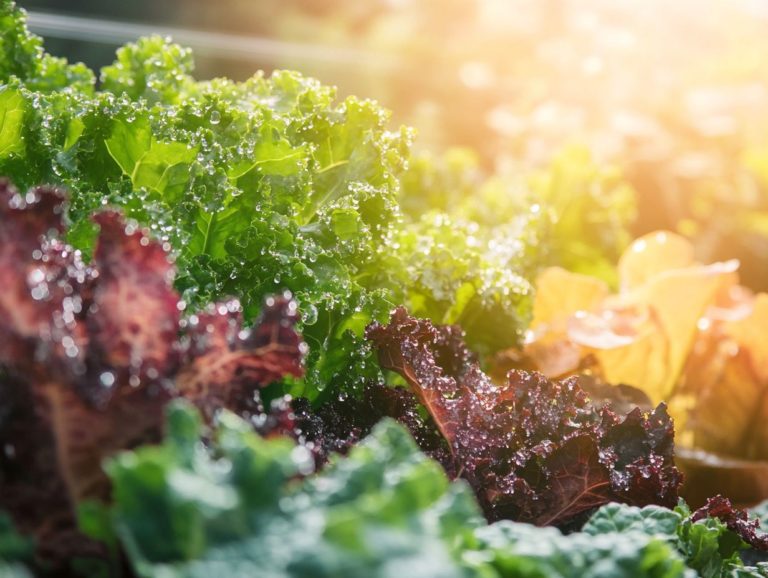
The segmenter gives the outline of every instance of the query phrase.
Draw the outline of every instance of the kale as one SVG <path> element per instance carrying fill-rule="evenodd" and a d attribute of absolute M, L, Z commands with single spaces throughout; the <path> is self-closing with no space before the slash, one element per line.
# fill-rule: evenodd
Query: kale
<path fill-rule="evenodd" d="M 576 378 L 550 382 L 542 374 L 512 371 L 503 385 L 497 385 L 483 372 L 463 342 L 459 327 L 435 327 L 431 322 L 410 317 L 403 308 L 396 309 L 388 326 L 371 325 L 367 336 L 375 343 L 382 366 L 399 373 L 425 408 L 450 449 L 447 470 L 468 480 L 489 518 L 570 527 L 599 506 L 614 500 L 636 505 L 658 504 L 672 507 L 676 503 L 682 477 L 674 465 L 674 427 L 663 403 L 647 414 L 637 407 L 624 416 L 617 415 L 608 404 L 593 403 Z"/>
<path fill-rule="evenodd" d="M 84 264 L 79 253 L 61 240 L 65 199 L 60 190 L 43 187 L 20 193 L 5 181 L 0 186 L 0 346 L 0 507 L 10 512 L 22 533 L 36 537 L 38 558 L 43 565 L 63 571 L 72 558 L 101 559 L 107 554 L 102 544 L 86 539 L 76 526 L 76 506 L 85 499 L 109 500 L 110 486 L 101 466 L 103 459 L 119 451 L 161 440 L 165 404 L 174 397 L 185 397 L 197 405 L 211 421 L 219 409 L 228 407 L 244 416 L 259 418 L 265 415 L 258 391 L 276 380 L 301 375 L 306 347 L 294 327 L 298 318 L 296 303 L 287 296 L 267 298 L 261 318 L 252 329 L 244 329 L 238 301 L 221 302 L 182 320 L 183 303 L 172 286 L 174 268 L 163 245 L 113 211 L 104 211 L 93 217 L 100 229 L 91 265 Z"/>

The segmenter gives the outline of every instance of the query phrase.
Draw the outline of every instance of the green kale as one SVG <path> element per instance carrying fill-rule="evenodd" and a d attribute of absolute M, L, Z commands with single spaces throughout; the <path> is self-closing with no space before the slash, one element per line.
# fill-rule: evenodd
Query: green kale
<path fill-rule="evenodd" d="M 609 529 L 597 536 L 581 533 L 564 536 L 558 530 L 508 522 L 486 526 L 469 488 L 461 482 L 449 483 L 438 464 L 422 454 L 404 428 L 386 419 L 346 457 L 337 457 L 322 473 L 312 474 L 312 461 L 306 450 L 283 438 L 264 439 L 253 433 L 251 427 L 231 414 L 223 414 L 209 446 L 200 444 L 201 420 L 187 405 L 177 404 L 170 408 L 167 438 L 163 445 L 121 454 L 106 465 L 114 486 L 114 504 L 108 511 L 83 518 L 91 527 L 101 528 L 102 536 L 117 534 L 139 576 L 259 575 L 273 577 L 382 576 L 510 578 L 515 577 L 693 577 L 666 538 L 641 527 L 628 532 Z"/>
<path fill-rule="evenodd" d="M 595 536 L 616 532 L 637 532 L 662 538 L 675 548 L 685 561 L 687 566 L 695 571 L 701 578 L 727 578 L 741 576 L 764 576 L 768 567 L 762 563 L 755 567 L 745 566 L 738 554 L 749 546 L 747 541 L 766 540 L 763 536 L 755 535 L 756 522 L 746 522 L 746 514 L 732 509 L 728 502 L 728 515 L 724 516 L 713 505 L 720 506 L 728 501 L 718 497 L 710 500 L 708 505 L 693 513 L 682 501 L 674 510 L 653 506 L 641 508 L 617 504 L 606 505 L 596 512 L 583 528 L 584 533 Z M 742 529 L 728 523 L 735 517 L 742 522 Z"/>
<path fill-rule="evenodd" d="M 249 425 L 230 414 L 222 415 L 215 437 L 215 449 L 207 450 L 199 443 L 200 421 L 188 406 L 176 405 L 170 410 L 168 439 L 161 447 L 149 447 L 115 458 L 106 466 L 114 485 L 113 524 L 140 576 L 207 576 L 214 575 L 305 576 L 465 576 L 451 555 L 450 546 L 482 521 L 469 489 L 461 484 L 449 484 L 439 465 L 420 453 L 406 431 L 392 421 L 384 422 L 346 458 L 333 462 L 322 474 L 299 481 L 291 478 L 312 472 L 313 462 L 308 451 L 284 438 L 266 440 L 253 433 Z"/>
<path fill-rule="evenodd" d="M 521 215 L 508 225 L 485 229 L 473 222 L 432 211 L 414 223 L 406 223 L 392 238 L 388 260 L 379 269 L 378 283 L 390 287 L 396 303 L 403 303 L 414 316 L 430 319 L 439 324 L 458 324 L 465 332 L 469 345 L 484 357 L 522 341 L 523 332 L 530 322 L 533 289 L 528 280 L 534 272 L 535 262 L 527 253 L 534 244 L 536 215 L 529 213 Z"/>
<path fill-rule="evenodd" d="M 499 228 L 516 227 L 522 246 L 518 250 L 519 256 L 524 257 L 517 270 L 527 273 L 526 266 L 537 268 L 552 265 L 600 277 L 610 282 L 616 282 L 614 264 L 630 240 L 628 228 L 635 217 L 635 194 L 616 167 L 597 163 L 586 148 L 573 145 L 563 149 L 551 159 L 548 165 L 538 169 L 521 168 L 509 169 L 491 177 L 486 177 L 478 160 L 471 152 L 461 149 L 451 150 L 441 157 L 422 154 L 413 159 L 402 181 L 401 203 L 405 214 L 412 221 L 418 221 L 422 214 L 435 210 L 446 213 L 453 219 L 476 223 L 484 239 L 495 239 Z"/>
<path fill-rule="evenodd" d="M 191 306 L 234 294 L 241 300 L 247 319 L 257 314 L 265 296 L 289 288 L 299 301 L 305 338 L 311 347 L 306 381 L 298 391 L 314 399 L 329 384 L 353 386 L 378 375 L 361 336 L 365 326 L 373 320 L 386 318 L 394 297 L 387 289 L 370 285 L 371 270 L 400 216 L 397 201 L 398 175 L 406 161 L 411 135 L 410 130 L 389 131 L 388 115 L 378 104 L 350 97 L 338 103 L 333 89 L 295 73 L 277 72 L 267 79 L 261 73 L 240 84 L 221 79 L 199 83 L 192 78 L 192 53 L 161 38 L 146 38 L 119 50 L 116 63 L 101 70 L 99 91 L 78 75 L 79 67 L 56 69 L 65 86 L 56 85 L 39 39 L 27 33 L 22 12 L 6 0 L 1 3 L 6 25 L 3 45 L 8 68 L 0 74 L 0 171 L 22 187 L 52 181 L 70 189 L 68 240 L 88 257 L 96 234 L 89 215 L 104 205 L 117 206 L 176 250 L 179 270 L 177 285 Z"/>

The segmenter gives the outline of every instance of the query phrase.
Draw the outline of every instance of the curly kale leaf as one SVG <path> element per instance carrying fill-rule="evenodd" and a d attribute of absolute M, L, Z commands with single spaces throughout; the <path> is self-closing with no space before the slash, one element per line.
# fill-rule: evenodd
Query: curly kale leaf
<path fill-rule="evenodd" d="M 71 190 L 68 240 L 89 259 L 97 230 L 88 217 L 106 204 L 118 208 L 175 248 L 179 273 L 176 285 L 189 305 L 200 305 L 232 295 L 239 297 L 248 320 L 257 316 L 266 297 L 290 289 L 299 304 L 304 332 L 311 347 L 305 383 L 297 390 L 315 399 L 327 385 L 356 386 L 379 372 L 361 335 L 369 322 L 386 317 L 394 296 L 385 288 L 370 284 L 380 249 L 398 221 L 398 176 L 405 164 L 411 138 L 410 130 L 390 131 L 388 114 L 376 103 L 353 98 L 337 101 L 333 89 L 294 73 L 276 71 L 269 79 L 260 74 L 240 84 L 224 80 L 197 82 L 192 78 L 193 63 L 190 51 L 155 36 L 119 49 L 115 64 L 101 70 L 99 90 L 77 79 L 73 68 L 67 81 L 61 65 L 55 71 L 67 90 L 52 90 L 42 82 L 54 73 L 38 63 L 54 61 L 42 52 L 40 39 L 27 33 L 23 12 L 4 1 L 4 63 L 12 68 L 0 74 L 5 84 L 0 95 L 0 171 L 24 188 L 51 181 Z"/>
<path fill-rule="evenodd" d="M 113 520 L 139 575 L 193 576 L 252 573 L 262 576 L 392 576 L 402 572 L 419 576 L 465 576 L 450 555 L 450 542 L 459 538 L 481 522 L 470 492 L 462 485 L 450 485 L 437 464 L 420 454 L 406 432 L 393 422 L 384 422 L 345 459 L 335 461 L 321 474 L 301 482 L 290 482 L 294 474 L 311 472 L 312 462 L 306 450 L 283 438 L 266 440 L 250 432 L 250 427 L 230 414 L 222 414 L 215 436 L 215 449 L 207 450 L 199 443 L 200 428 L 193 411 L 176 405 L 169 414 L 169 436 L 161 447 L 149 447 L 114 458 L 107 468 L 115 486 Z"/>
<path fill-rule="evenodd" d="M 597 511 L 584 526 L 583 532 L 593 536 L 599 536 L 606 533 L 622 533 L 637 532 L 662 538 L 674 547 L 686 561 L 687 565 L 694 570 L 703 578 L 727 578 L 739 576 L 763 576 L 766 568 L 761 563 L 756 567 L 745 566 L 738 554 L 751 547 L 764 551 L 766 536 L 757 531 L 758 521 L 748 519 L 746 512 L 734 509 L 726 499 L 718 496 L 713 498 L 703 507 L 692 513 L 683 502 L 673 510 L 652 506 L 641 508 L 618 504 L 609 504 Z"/>
<path fill-rule="evenodd" d="M 430 319 L 436 323 L 461 325 L 471 346 L 482 355 L 492 354 L 515 343 L 521 343 L 524 329 L 529 323 L 531 314 L 532 288 L 526 277 L 533 271 L 533 261 L 526 252 L 534 230 L 532 215 L 524 214 L 504 227 L 497 227 L 490 231 L 481 229 L 475 222 L 453 219 L 442 213 L 429 213 L 416 222 L 406 224 L 391 238 L 391 251 L 380 268 L 381 283 L 390 287 L 395 301 L 406 305 L 413 315 Z"/>
<path fill-rule="evenodd" d="M 42 39 L 29 33 L 26 23 L 26 13 L 17 7 L 13 0 L 1 0 L 0 5 L 0 83 L 5 84 L 14 79 L 21 80 L 33 89 L 45 92 L 51 92 L 70 87 L 78 91 L 89 92 L 93 90 L 94 78 L 93 73 L 82 64 L 69 65 L 66 60 L 54 57 L 44 52 L 42 46 Z"/>
<path fill-rule="evenodd" d="M 108 515 L 139 576 L 202 576 L 216 574 L 252 573 L 272 577 L 338 576 L 491 577 L 548 576 L 577 577 L 619 576 L 676 578 L 686 576 L 681 558 L 663 538 L 637 532 L 630 535 L 614 532 L 597 537 L 580 534 L 565 537 L 556 530 L 506 522 L 486 527 L 470 491 L 461 483 L 449 483 L 438 465 L 423 455 L 403 427 L 390 420 L 382 421 L 347 457 L 334 459 L 323 472 L 298 480 L 294 476 L 312 469 L 305 449 L 281 438 L 265 440 L 252 433 L 247 425 L 230 414 L 223 414 L 209 448 L 199 443 L 200 421 L 193 411 L 181 404 L 171 406 L 167 439 L 160 447 L 148 447 L 116 457 L 107 466 L 115 487 L 115 503 Z"/>
<path fill-rule="evenodd" d="M 71 190 L 67 240 L 89 260 L 97 231 L 89 216 L 106 205 L 117 207 L 175 249 L 178 272 L 176 286 L 190 305 L 197 306 L 232 295 L 240 299 L 247 319 L 256 317 L 266 296 L 290 289 L 299 304 L 302 331 L 310 347 L 305 381 L 283 389 L 315 401 L 338 391 L 359 391 L 364 383 L 381 378 L 363 334 L 370 321 L 383 321 L 394 304 L 403 303 L 438 322 L 462 322 L 472 343 L 483 355 L 518 343 L 529 316 L 531 290 L 526 280 L 536 259 L 540 215 L 529 206 L 482 235 L 464 215 L 409 224 L 401 220 L 399 200 L 400 179 L 407 165 L 412 134 L 408 129 L 390 130 L 389 114 L 374 102 L 351 97 L 338 101 L 333 89 L 295 73 L 277 72 L 238 83 L 222 79 L 199 83 L 192 76 L 194 65 L 190 51 L 154 36 L 119 49 L 116 63 L 101 70 L 99 91 L 59 66 L 56 75 L 68 90 L 53 90 L 42 86 L 36 63 L 41 41 L 27 32 L 22 13 L 6 2 L 8 23 L 6 48 L 20 54 L 0 97 L 0 171 L 24 188 L 51 181 Z M 489 320 L 496 320 L 493 333 L 483 328 Z"/>
<path fill-rule="evenodd" d="M 522 169 L 488 178 L 471 152 L 460 149 L 449 151 L 441 158 L 423 154 L 414 159 L 402 179 L 401 205 L 411 221 L 418 221 L 424 214 L 435 210 L 445 213 L 452 219 L 474 222 L 492 239 L 494 231 L 519 222 L 524 216 L 530 221 L 528 236 L 518 238 L 524 241 L 524 250 L 536 268 L 551 265 L 596 276 L 613 283 L 617 280 L 614 264 L 630 241 L 629 230 L 636 213 L 635 194 L 616 167 L 598 164 L 584 147 L 570 146 L 557 153 L 546 166 L 536 170 Z"/>
<path fill-rule="evenodd" d="M 470 481 L 490 520 L 502 518 L 571 528 L 589 512 L 613 500 L 637 505 L 656 504 L 674 506 L 682 479 L 673 462 L 674 427 L 663 403 L 650 413 L 643 413 L 638 406 L 623 417 L 615 414 L 609 403 L 597 408 L 575 378 L 555 383 L 536 373 L 510 372 L 506 384 L 496 385 L 484 374 L 464 345 L 461 332 L 456 327 L 436 327 L 428 321 L 411 318 L 403 308 L 397 308 L 388 326 L 371 325 L 367 336 L 374 342 L 382 367 L 398 372 L 424 407 L 451 450 L 448 470 Z"/>
<path fill-rule="evenodd" d="M 109 499 L 110 488 L 101 466 L 103 459 L 117 452 L 160 439 L 164 405 L 174 397 L 185 397 L 198 405 L 210 420 L 224 406 L 250 418 L 265 415 L 258 390 L 287 376 L 301 377 L 306 347 L 295 329 L 298 315 L 296 303 L 286 296 L 268 298 L 260 320 L 249 330 L 244 329 L 239 302 L 217 303 L 181 320 L 182 303 L 172 286 L 174 269 L 163 245 L 113 211 L 104 211 L 93 217 L 100 229 L 91 266 L 84 265 L 78 252 L 62 242 L 65 197 L 59 190 L 41 186 L 21 194 L 7 182 L 1 182 L 0 195 L 0 371 L 0 506 L 11 514 L 23 533 L 36 537 L 39 560 L 59 572 L 68 567 L 72 558 L 105 559 L 107 550 L 78 532 L 74 511 L 84 499 Z"/>

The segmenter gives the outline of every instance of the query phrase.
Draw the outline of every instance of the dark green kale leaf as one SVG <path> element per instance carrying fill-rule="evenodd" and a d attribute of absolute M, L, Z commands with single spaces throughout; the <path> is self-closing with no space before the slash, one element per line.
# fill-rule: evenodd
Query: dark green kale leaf
<path fill-rule="evenodd" d="M 390 420 L 382 421 L 347 457 L 334 459 L 324 471 L 299 480 L 294 476 L 311 472 L 312 462 L 305 449 L 283 438 L 263 439 L 232 414 L 222 414 L 210 447 L 200 444 L 201 421 L 187 405 L 171 405 L 167 439 L 161 446 L 144 448 L 115 457 L 107 467 L 115 488 L 115 503 L 108 515 L 138 575 L 168 577 L 249 574 L 272 577 L 412 576 L 416 578 L 445 577 L 509 578 L 528 577 L 688 577 L 682 559 L 663 538 L 640 532 L 563 536 L 558 530 L 505 522 L 486 527 L 469 489 L 461 482 L 449 483 L 438 464 L 423 456 L 403 427 Z"/>
<path fill-rule="evenodd" d="M 307 450 L 284 438 L 262 439 L 233 414 L 222 414 L 214 436 L 215 448 L 206 450 L 199 442 L 200 421 L 187 406 L 174 405 L 169 415 L 169 434 L 163 446 L 146 448 L 114 458 L 107 468 L 114 485 L 113 521 L 140 576 L 191 576 L 252 574 L 262 576 L 394 576 L 398 574 L 430 577 L 465 576 L 451 555 L 450 546 L 482 522 L 468 487 L 450 484 L 438 465 L 421 454 L 404 429 L 391 421 L 381 423 L 367 439 L 353 449 L 347 458 L 335 460 L 320 474 L 302 481 L 289 481 L 297 474 L 311 473 L 314 464 Z"/>
<path fill-rule="evenodd" d="M 538 528 L 534 526 L 503 521 L 478 530 L 476 534 L 479 549 L 496 573 L 491 575 L 503 578 L 669 578 L 677 577 L 696 578 L 696 573 L 686 567 L 682 558 L 663 538 L 636 531 L 618 532 L 593 535 L 578 533 L 563 535 L 555 528 Z"/>
<path fill-rule="evenodd" d="M 709 501 L 707 505 L 692 513 L 682 501 L 674 510 L 652 506 L 641 508 L 617 504 L 606 505 L 596 512 L 585 525 L 582 531 L 592 536 L 618 532 L 637 532 L 665 539 L 676 549 L 685 560 L 688 567 L 694 570 L 703 578 L 726 578 L 738 576 L 764 576 L 765 567 L 760 566 L 745 566 L 739 554 L 750 547 L 766 550 L 766 535 L 757 532 L 758 520 L 749 520 L 746 512 L 734 509 L 726 499 L 718 496 Z"/>

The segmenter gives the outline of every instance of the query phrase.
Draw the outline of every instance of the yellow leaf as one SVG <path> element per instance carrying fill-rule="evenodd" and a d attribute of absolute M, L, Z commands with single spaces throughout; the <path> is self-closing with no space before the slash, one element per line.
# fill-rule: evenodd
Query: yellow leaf
<path fill-rule="evenodd" d="M 768 460 L 768 398 L 766 386 L 758 381 L 750 365 L 750 360 L 746 350 L 741 350 L 734 355 L 729 356 L 713 384 L 699 394 L 687 425 L 693 435 L 693 443 L 697 447 L 717 454 L 754 460 Z"/>
<path fill-rule="evenodd" d="M 533 320 L 531 324 L 532 329 L 542 326 L 555 324 L 566 321 L 569 316 L 579 311 L 590 311 L 598 307 L 609 293 L 608 285 L 600 280 L 589 276 L 571 272 L 558 267 L 551 267 L 543 271 L 538 277 L 536 283 L 536 293 L 533 308 Z"/>
<path fill-rule="evenodd" d="M 618 265 L 620 284 L 622 291 L 630 291 L 645 284 L 659 274 L 669 271 L 687 268 L 695 264 L 693 246 L 687 239 L 671 232 L 663 231 L 658 231 L 646 235 L 635 240 L 622 256 Z"/>
<path fill-rule="evenodd" d="M 731 261 L 707 266 L 699 266 L 676 270 L 668 270 L 649 279 L 645 284 L 618 298 L 625 307 L 648 307 L 653 330 L 645 332 L 634 342 L 624 347 L 594 350 L 606 379 L 612 383 L 626 383 L 643 389 L 656 404 L 669 397 L 679 379 L 697 333 L 699 321 L 721 288 L 724 278 L 736 270 L 739 262 Z"/>
<path fill-rule="evenodd" d="M 768 293 L 759 293 L 755 299 L 752 314 L 745 318 L 728 323 L 726 329 L 740 347 L 748 352 L 750 363 L 755 374 L 762 384 L 768 384 L 768 340 L 766 336 L 766 328 L 768 328 Z"/>

